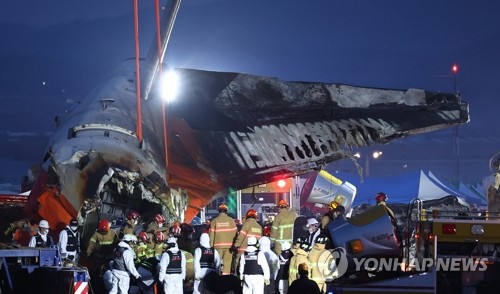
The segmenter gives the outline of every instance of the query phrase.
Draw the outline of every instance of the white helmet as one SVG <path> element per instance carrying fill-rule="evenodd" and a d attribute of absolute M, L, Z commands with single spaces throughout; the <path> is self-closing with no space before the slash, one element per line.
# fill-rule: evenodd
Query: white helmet
<path fill-rule="evenodd" d="M 50 227 L 48 221 L 44 220 L 41 220 L 39 223 L 39 227 L 42 228 L 50 229 Z"/>
<path fill-rule="evenodd" d="M 309 218 L 307 221 L 307 227 L 310 227 L 312 225 L 318 225 L 319 223 L 316 218 Z"/>
<path fill-rule="evenodd" d="M 281 243 L 281 249 L 284 251 L 289 250 L 291 247 L 291 243 L 287 241 L 283 241 L 285 242 Z"/>
<path fill-rule="evenodd" d="M 247 240 L 247 245 L 250 246 L 255 246 L 257 244 L 257 240 L 256 237 L 252 236 L 249 236 Z"/>
<path fill-rule="evenodd" d="M 135 235 L 131 234 L 125 234 L 122 239 L 122 241 L 127 242 L 137 242 L 137 237 Z"/>

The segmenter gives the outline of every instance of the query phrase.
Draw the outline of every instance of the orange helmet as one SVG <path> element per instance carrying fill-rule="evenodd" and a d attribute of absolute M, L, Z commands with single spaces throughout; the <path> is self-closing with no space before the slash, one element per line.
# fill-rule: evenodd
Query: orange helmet
<path fill-rule="evenodd" d="M 143 231 L 142 231 L 137 235 L 139 239 L 143 241 L 145 243 L 150 243 L 150 239 L 147 233 Z"/>
<path fill-rule="evenodd" d="M 335 201 L 331 201 L 328 207 L 329 207 L 330 210 L 336 210 L 339 206 L 339 204 Z"/>
<path fill-rule="evenodd" d="M 220 212 L 222 211 L 227 212 L 228 210 L 228 208 L 226 204 L 225 203 L 221 203 L 218 207 L 218 211 Z"/>
<path fill-rule="evenodd" d="M 257 211 L 254 209 L 249 209 L 246 214 L 246 218 L 249 219 L 247 218 L 252 218 L 257 219 L 258 215 Z"/>
<path fill-rule="evenodd" d="M 288 208 L 289 206 L 288 202 L 285 200 L 283 199 L 278 202 L 278 207 L 281 208 Z"/>
<path fill-rule="evenodd" d="M 165 237 L 164 233 L 160 231 L 156 231 L 155 234 L 155 242 L 157 243 L 161 243 L 165 241 Z"/>
<path fill-rule="evenodd" d="M 106 219 L 101 219 L 98 224 L 98 230 L 102 232 L 108 232 L 110 228 L 110 224 L 108 220 Z"/>
<path fill-rule="evenodd" d="M 378 192 L 375 197 L 375 201 L 376 199 L 377 203 L 379 203 L 383 201 L 387 201 L 388 197 L 387 196 L 384 192 Z"/>
<path fill-rule="evenodd" d="M 138 212 L 134 211 L 129 211 L 128 216 L 127 214 L 127 219 L 130 220 L 135 220 L 139 218 L 140 216 L 140 214 Z"/>
<path fill-rule="evenodd" d="M 161 214 L 156 214 L 154 217 L 155 221 L 158 223 L 164 223 L 166 221 L 163 215 Z"/>
<path fill-rule="evenodd" d="M 272 228 L 271 226 L 265 226 L 263 230 L 263 236 L 265 236 L 270 237 Z"/>

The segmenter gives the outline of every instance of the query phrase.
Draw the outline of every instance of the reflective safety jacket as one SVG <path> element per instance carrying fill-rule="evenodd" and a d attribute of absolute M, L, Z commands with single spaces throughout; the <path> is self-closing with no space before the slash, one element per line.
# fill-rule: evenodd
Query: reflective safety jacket
<path fill-rule="evenodd" d="M 221 212 L 218 216 L 211 221 L 209 234 L 210 238 L 210 246 L 216 248 L 216 249 L 221 248 L 221 249 L 226 248 L 226 249 L 231 248 L 232 244 L 237 232 L 237 228 L 234 220 L 225 213 Z"/>
<path fill-rule="evenodd" d="M 275 217 L 272 226 L 271 234 L 270 236 L 271 242 L 277 242 L 282 243 L 286 241 L 293 243 L 293 229 L 295 220 L 297 217 L 297 213 L 287 208 L 281 208 L 278 213 Z"/>
<path fill-rule="evenodd" d="M 99 258 L 107 257 L 111 257 L 113 253 L 114 249 L 119 242 L 118 237 L 114 230 L 108 230 L 108 232 L 104 233 L 97 231 L 93 234 L 89 242 L 87 249 L 87 256 L 94 254 Z"/>
<path fill-rule="evenodd" d="M 297 248 L 294 252 L 294 256 L 290 259 L 289 273 L 289 277 L 288 279 L 289 285 L 298 278 L 298 267 L 301 263 L 305 263 L 310 269 L 308 257 L 308 253 L 302 249 L 301 248 Z"/>
<path fill-rule="evenodd" d="M 310 264 L 310 279 L 316 282 L 318 286 L 323 293 L 326 290 L 325 283 L 327 279 L 333 279 L 334 271 L 329 269 L 332 265 L 333 257 L 325 248 L 325 244 L 314 244 L 313 248 L 310 252 L 308 257 Z"/>
<path fill-rule="evenodd" d="M 252 236 L 256 238 L 258 240 L 261 238 L 262 234 L 262 229 L 261 225 L 257 223 L 257 221 L 253 218 L 248 218 L 244 223 L 240 231 L 239 232 L 237 239 L 235 241 L 234 246 L 239 248 L 238 252 L 242 253 L 246 250 L 248 237 Z"/>
<path fill-rule="evenodd" d="M 193 279 L 194 279 L 194 259 L 193 255 L 189 252 L 184 250 L 181 250 L 184 254 L 186 258 L 186 274 L 185 281 L 189 281 Z"/>

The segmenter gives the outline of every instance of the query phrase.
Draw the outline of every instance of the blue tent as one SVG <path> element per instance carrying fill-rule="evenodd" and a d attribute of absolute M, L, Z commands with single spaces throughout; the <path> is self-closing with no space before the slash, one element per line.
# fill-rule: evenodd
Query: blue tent
<path fill-rule="evenodd" d="M 475 203 L 479 206 L 486 205 L 486 198 L 476 194 L 471 194 L 465 195 L 445 182 L 439 179 L 430 172 L 416 171 L 395 176 L 387 177 L 364 177 L 363 179 L 358 175 L 331 172 L 332 174 L 344 181 L 351 182 L 357 189 L 357 193 L 353 204 L 356 205 L 363 203 L 375 204 L 374 198 L 377 192 L 383 192 L 387 194 L 391 203 L 408 203 L 411 199 L 416 198 L 423 200 L 430 200 L 442 198 L 448 196 L 456 196 L 463 205 Z"/>

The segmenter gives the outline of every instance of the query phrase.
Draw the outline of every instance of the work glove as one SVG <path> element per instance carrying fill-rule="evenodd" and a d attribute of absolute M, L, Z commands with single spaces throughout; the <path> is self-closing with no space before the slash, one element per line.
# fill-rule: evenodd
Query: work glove
<path fill-rule="evenodd" d="M 270 285 L 270 280 L 268 279 L 264 279 L 264 282 L 266 286 Z"/>

